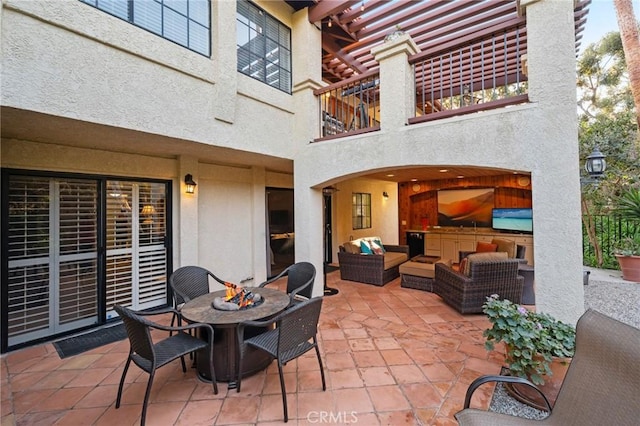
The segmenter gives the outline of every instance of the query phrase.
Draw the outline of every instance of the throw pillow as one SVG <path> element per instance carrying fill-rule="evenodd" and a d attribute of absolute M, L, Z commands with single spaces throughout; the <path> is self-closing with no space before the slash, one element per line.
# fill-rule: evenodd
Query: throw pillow
<path fill-rule="evenodd" d="M 482 242 L 478 242 L 476 248 L 476 253 L 489 252 L 496 252 L 498 247 L 498 246 L 499 245 L 490 243 Z"/>
<path fill-rule="evenodd" d="M 352 254 L 360 254 L 361 252 L 360 246 L 359 244 L 355 244 L 351 242 L 346 242 L 343 246 L 345 250 L 345 252 Z"/>
<path fill-rule="evenodd" d="M 386 250 L 381 242 L 381 240 L 379 239 L 374 239 L 373 241 L 381 248 L 383 253 L 387 252 L 386 251 Z"/>
<path fill-rule="evenodd" d="M 515 258 L 516 250 L 516 245 L 515 241 L 503 239 L 494 238 L 491 242 L 493 244 L 497 244 L 497 252 L 506 252 L 509 258 Z"/>
<path fill-rule="evenodd" d="M 369 240 L 368 242 L 374 254 L 382 255 L 384 254 L 383 250 L 380 245 L 379 245 L 373 240 Z"/>
<path fill-rule="evenodd" d="M 360 241 L 360 245 L 361 253 L 364 254 L 370 255 L 374 254 L 370 246 L 366 241 L 362 240 Z"/>
<path fill-rule="evenodd" d="M 458 271 L 463 274 L 468 276 L 468 272 L 467 267 L 469 263 L 467 256 L 460 261 L 460 262 L 458 266 Z"/>

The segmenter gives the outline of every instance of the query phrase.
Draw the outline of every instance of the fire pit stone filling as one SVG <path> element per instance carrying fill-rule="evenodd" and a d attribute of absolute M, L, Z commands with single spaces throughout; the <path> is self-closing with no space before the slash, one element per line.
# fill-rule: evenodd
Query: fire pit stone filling
<path fill-rule="evenodd" d="M 236 284 L 225 282 L 227 288 L 225 297 L 216 297 L 212 303 L 213 308 L 220 310 L 231 311 L 243 310 L 258 306 L 263 302 L 262 296 L 259 294 L 255 294 L 245 288 L 237 286 Z"/>

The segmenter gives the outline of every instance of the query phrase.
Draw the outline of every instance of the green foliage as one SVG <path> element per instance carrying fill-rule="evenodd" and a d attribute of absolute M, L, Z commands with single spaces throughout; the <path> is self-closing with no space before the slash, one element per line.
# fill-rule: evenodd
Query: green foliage
<path fill-rule="evenodd" d="M 614 214 L 623 218 L 640 221 L 640 189 L 632 187 L 627 189 L 621 194 L 617 200 L 616 206 L 614 210 Z"/>
<path fill-rule="evenodd" d="M 492 324 L 492 328 L 485 330 L 482 335 L 486 338 L 485 345 L 486 350 L 493 350 L 496 343 L 503 342 L 507 347 L 506 358 L 511 374 L 517 376 L 526 378 L 538 385 L 544 384 L 543 376 L 552 374 L 549 366 L 553 357 L 572 357 L 575 350 L 575 328 L 555 319 L 548 314 L 532 312 L 523 307 L 508 300 L 500 300 L 498 294 L 489 296 L 482 309 Z"/>
<path fill-rule="evenodd" d="M 625 256 L 640 255 L 640 232 L 638 229 L 640 218 L 640 189 L 633 187 L 629 187 L 617 199 L 613 213 L 617 216 L 630 221 L 630 234 L 624 237 L 615 242 L 614 247 L 614 253 Z"/>
<path fill-rule="evenodd" d="M 597 215 L 612 215 L 616 199 L 629 187 L 638 187 L 640 183 L 640 138 L 636 116 L 620 34 L 616 32 L 610 32 L 597 42 L 588 46 L 578 60 L 577 74 L 578 82 L 579 140 L 581 177 L 588 177 L 583 167 L 587 157 L 597 145 L 606 158 L 607 168 L 604 176 L 597 185 L 582 185 L 582 212 L 587 219 Z M 590 246 L 585 251 L 584 263 L 591 266 L 619 269 L 618 263 L 613 255 L 612 244 L 635 235 L 635 230 L 619 228 L 612 236 L 610 230 L 601 233 L 598 229 L 584 236 Z"/>

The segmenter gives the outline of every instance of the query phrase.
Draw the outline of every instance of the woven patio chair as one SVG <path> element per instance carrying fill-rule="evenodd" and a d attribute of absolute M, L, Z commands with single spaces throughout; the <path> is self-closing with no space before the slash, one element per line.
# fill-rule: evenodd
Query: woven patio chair
<path fill-rule="evenodd" d="M 440 296 L 445 302 L 463 314 L 480 313 L 487 297 L 493 294 L 499 294 L 501 298 L 509 299 L 515 303 L 521 303 L 524 283 L 524 278 L 518 275 L 518 268 L 519 260 L 505 258 L 470 262 L 469 275 L 455 270 L 443 263 L 435 263 L 435 275 L 433 285 L 433 292 Z M 486 255 L 481 253 L 470 256 Z M 486 253 L 493 255 L 498 253 Z"/>
<path fill-rule="evenodd" d="M 141 426 L 145 425 L 147 405 L 156 370 L 176 359 L 181 359 L 183 373 L 187 373 L 184 359 L 184 355 L 200 350 L 208 350 L 211 375 L 214 394 L 218 393 L 213 361 L 213 344 L 192 336 L 184 331 L 200 328 L 207 330 L 209 334 L 209 341 L 213 342 L 213 329 L 211 325 L 198 323 L 182 326 L 178 315 L 178 327 L 169 327 L 158 324 L 144 318 L 142 316 L 170 313 L 178 314 L 175 310 L 170 308 L 149 312 L 134 311 L 116 304 L 114 308 L 124 323 L 130 343 L 130 350 L 119 385 L 115 407 L 119 409 L 124 383 L 131 361 L 143 370 L 149 374 L 148 382 L 142 407 Z M 152 341 L 151 328 L 178 333 L 157 342 Z"/>
<path fill-rule="evenodd" d="M 505 376 L 483 376 L 473 382 L 467 391 L 463 410 L 454 415 L 461 426 L 542 425 L 575 426 L 594 425 L 637 425 L 640 418 L 640 400 L 637 395 L 640 388 L 640 329 L 628 325 L 593 310 L 587 310 L 579 320 L 576 327 L 576 350 L 553 408 L 544 420 L 531 420 L 509 415 L 469 408 L 473 392 L 483 383 L 508 381 L 522 383 L 537 389 L 533 384 L 522 378 Z"/>
<path fill-rule="evenodd" d="M 283 276 L 287 276 L 287 284 L 286 291 L 290 298 L 290 306 L 302 300 L 307 300 L 311 298 L 316 271 L 315 266 L 308 262 L 299 262 L 291 265 L 279 274 L 260 284 L 258 287 L 263 287 L 276 281 Z"/>
<path fill-rule="evenodd" d="M 172 288 L 174 309 L 179 310 L 183 304 L 199 296 L 206 294 L 210 292 L 209 277 L 221 284 L 220 289 L 224 289 L 224 281 L 216 276 L 207 269 L 197 266 L 185 266 L 179 268 L 172 273 L 169 279 L 169 283 Z M 171 323 L 173 327 L 176 316 L 173 316 Z"/>
<path fill-rule="evenodd" d="M 237 329 L 240 352 L 237 379 L 237 392 L 240 392 L 243 367 L 243 356 L 248 345 L 266 352 L 277 360 L 282 395 L 284 415 L 284 422 L 288 422 L 288 414 L 285 383 L 282 367 L 292 360 L 301 356 L 310 350 L 315 349 L 320 369 L 323 391 L 327 390 L 322 362 L 317 342 L 317 327 L 322 304 L 322 297 L 316 297 L 296 304 L 278 315 L 272 319 L 264 321 L 247 321 L 240 323 Z M 275 328 L 271 330 L 244 341 L 244 328 L 248 326 L 255 327 L 265 327 L 275 324 Z"/>

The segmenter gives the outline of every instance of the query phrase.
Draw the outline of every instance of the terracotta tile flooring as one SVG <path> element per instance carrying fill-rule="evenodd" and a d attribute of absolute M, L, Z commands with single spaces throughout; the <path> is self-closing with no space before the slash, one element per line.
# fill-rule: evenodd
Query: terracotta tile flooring
<path fill-rule="evenodd" d="M 438 296 L 424 291 L 401 288 L 399 278 L 382 287 L 339 280 L 339 271 L 328 274 L 327 285 L 340 289 L 339 294 L 325 297 L 320 323 L 320 344 L 327 380 L 327 390 L 323 393 L 315 354 L 311 352 L 284 367 L 288 392 L 289 424 L 434 425 L 457 425 L 453 414 L 461 409 L 465 392 L 470 382 L 481 374 L 498 374 L 503 356 L 484 350 L 482 332 L 489 324 L 482 315 L 461 315 L 443 303 Z M 148 376 L 133 364 L 128 373 L 121 408 L 115 409 L 117 387 L 129 347 L 128 339 L 61 360 L 53 346 L 49 343 L 5 354 L 2 358 L 1 383 L 1 425 L 133 425 L 140 423 L 141 405 Z M 214 425 L 281 424 L 283 416 L 277 366 L 273 362 L 267 369 L 244 380 L 241 393 L 221 382 L 218 395 L 213 395 L 211 385 L 198 381 L 194 368 L 182 373 L 179 360 L 157 371 L 151 394 L 147 417 L 148 425 Z M 473 406 L 487 407 L 491 397 L 491 388 L 476 391 Z"/>

